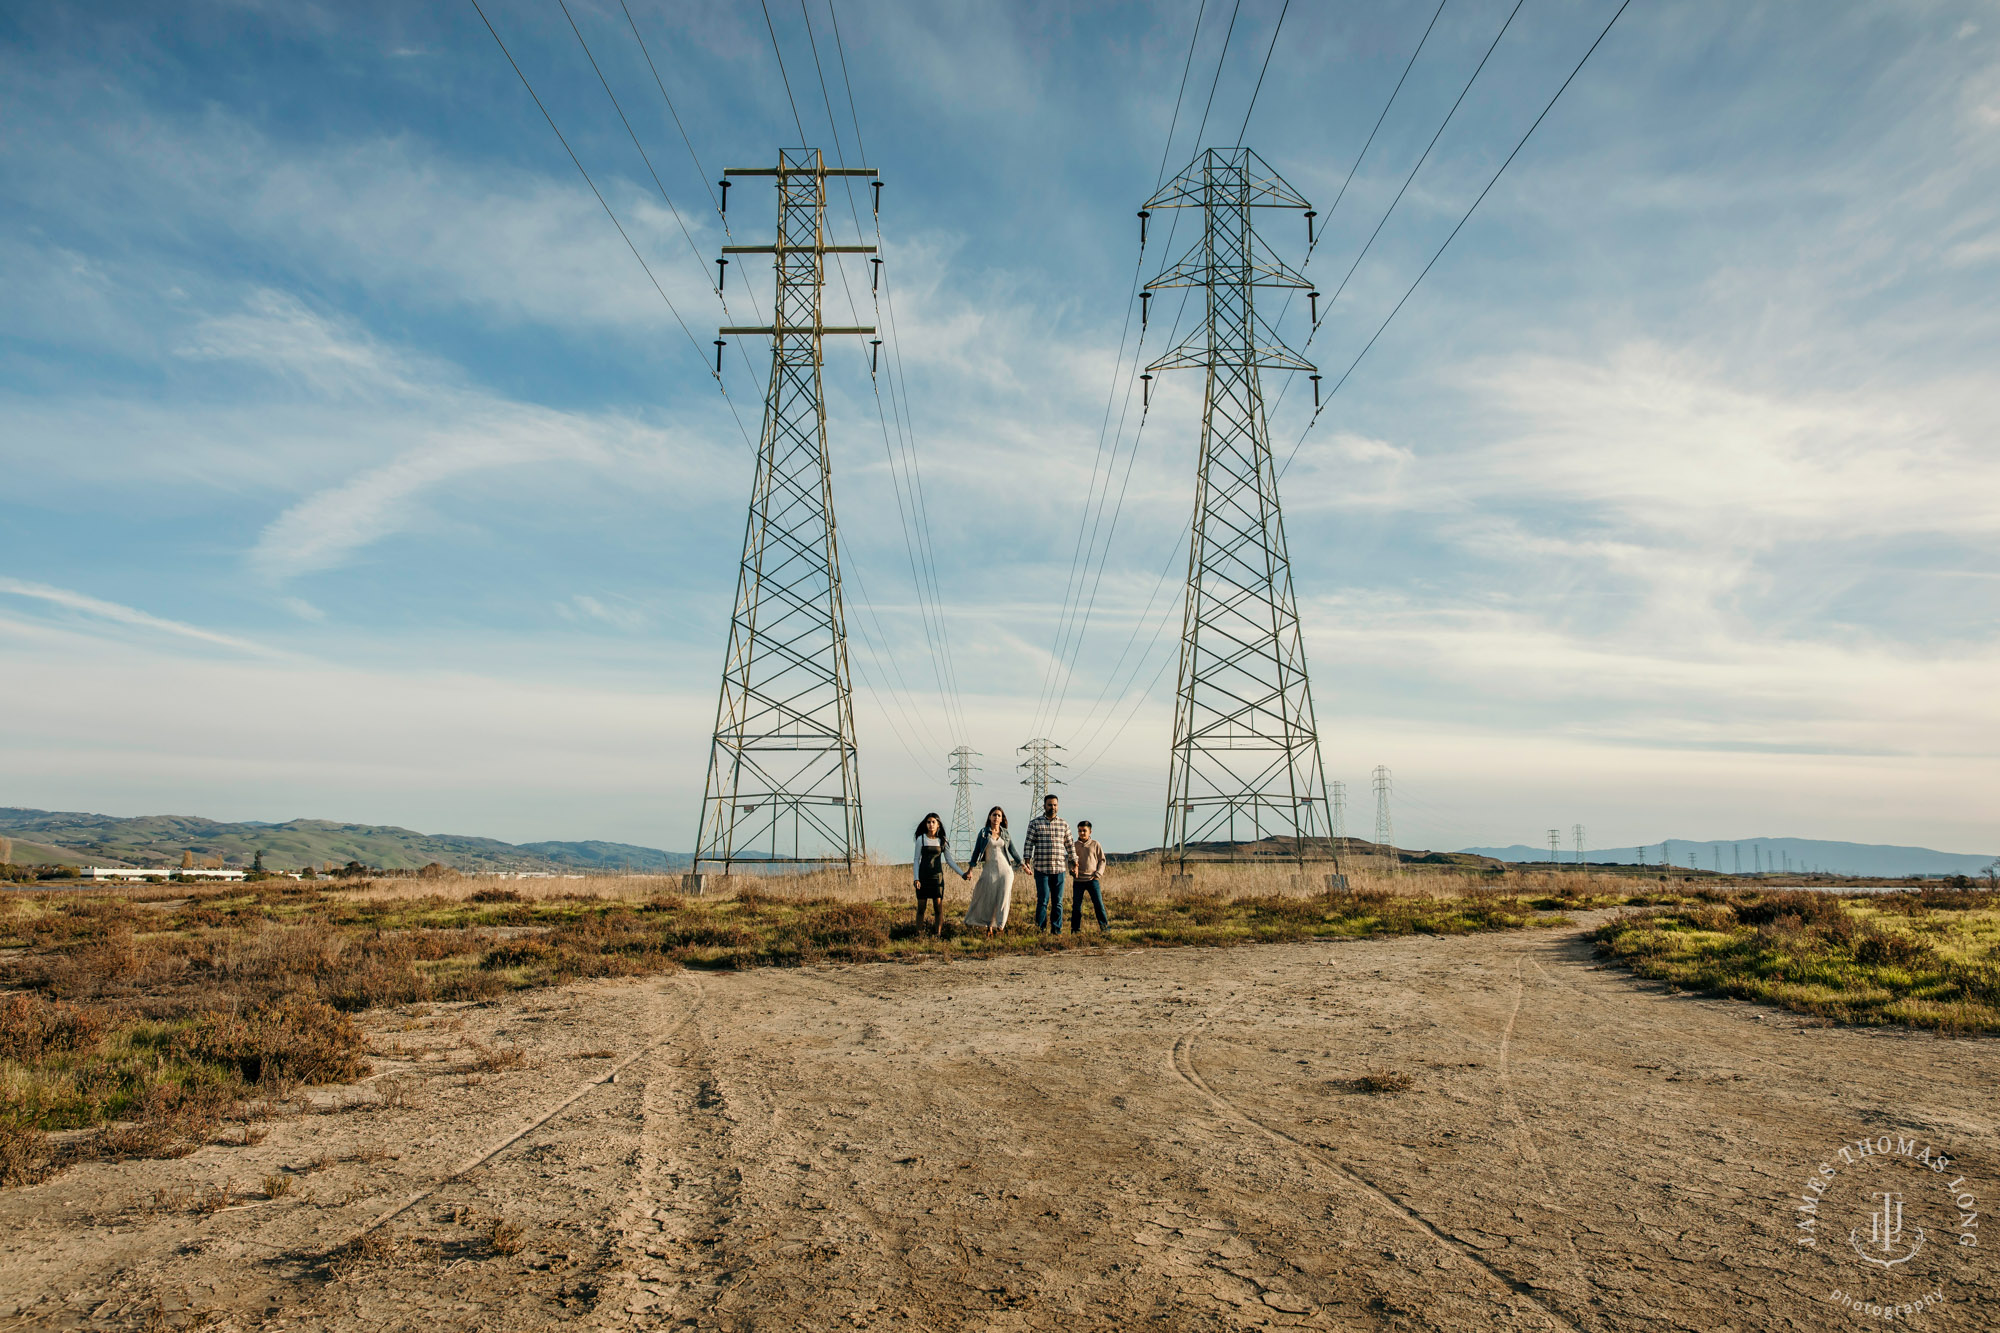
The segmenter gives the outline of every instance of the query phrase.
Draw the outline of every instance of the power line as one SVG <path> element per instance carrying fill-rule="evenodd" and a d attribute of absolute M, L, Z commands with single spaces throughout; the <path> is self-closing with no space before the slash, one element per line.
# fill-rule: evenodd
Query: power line
<path fill-rule="evenodd" d="M 1080 558 L 1085 569 L 1095 554 L 1085 558 L 1085 536 L 1088 529 L 1090 548 L 1094 554 L 1097 523 L 1101 521 L 1102 503 L 1098 495 L 1098 479 L 1102 470 L 1108 495 L 1110 468 L 1115 468 L 1116 456 L 1129 409 L 1131 389 L 1139 372 L 1138 358 L 1142 354 L 1144 339 L 1144 320 L 1133 365 L 1129 371 L 1124 370 L 1124 354 L 1130 334 L 1131 315 L 1138 298 L 1145 260 L 1143 222 L 1140 252 L 1136 258 L 1110 386 L 1093 462 L 1093 471 L 1087 491 L 1084 511 L 1079 519 L 1078 532 L 1059 613 L 1056 638 L 1044 675 L 1036 712 L 1036 723 L 1039 728 L 1058 671 L 1065 672 L 1065 691 L 1069 672 L 1073 672 L 1073 663 L 1067 667 L 1063 666 L 1066 647 L 1073 643 L 1078 654 L 1081 648 L 1080 633 L 1072 639 L 1075 610 L 1073 600 L 1080 592 L 1078 574 Z M 1156 190 L 1164 180 L 1199 38 L 1207 0 L 1201 0 L 1193 27 L 1160 164 L 1156 176 Z M 1105 442 L 1110 423 L 1112 405 L 1117 399 L 1121 373 L 1125 383 L 1125 395 L 1117 432 L 1111 436 L 1111 461 L 1108 468 L 1105 463 Z M 1179 219 L 1176 212 L 1164 244 L 1170 250 Z M 1222 55 L 1226 55 L 1228 42 L 1226 35 Z M 1135 436 L 1133 448 L 1135 458 L 1138 442 Z M 1219 80 L 1221 55 L 1216 73 Z M 1126 475 L 1129 482 L 1130 464 Z"/>
<path fill-rule="evenodd" d="M 1398 97 L 1408 76 L 1426 44 L 1448 0 L 1441 0 L 1397 82 L 1355 161 L 1327 213 L 1327 220 L 1329 224 L 1367 152 Z"/>
<path fill-rule="evenodd" d="M 1535 119 L 1402 296 L 1330 391 L 1326 394 L 1293 447 L 1279 475 L 1287 471 L 1307 435 L 1326 405 L 1346 382 L 1475 211 L 1570 85 L 1628 7 L 1632 0 L 1621 0 L 1619 7 Z"/>
<path fill-rule="evenodd" d="M 671 116 L 684 141 L 699 176 L 727 232 L 728 226 L 726 213 L 722 211 L 713 186 L 709 184 L 706 170 L 702 167 L 697 153 L 670 96 L 625 0 L 620 0 L 621 8 L 628 20 L 628 24 L 653 76 Z"/>
<path fill-rule="evenodd" d="M 1265 77 L 1268 70 L 1285 17 L 1288 12 L 1291 0 L 1286 0 L 1274 26 L 1272 37 L 1246 112 L 1240 131 L 1236 146 L 1241 147 Z"/>
<path fill-rule="evenodd" d="M 1196 150 L 1200 151 L 1200 141 L 1211 111 L 1233 32 L 1234 25 L 1241 8 L 1241 0 L 1236 0 L 1217 61 L 1216 71 L 1211 85 L 1211 89 L 1204 111 L 1201 123 L 1196 132 Z"/>
<path fill-rule="evenodd" d="M 1448 0 L 1440 1 L 1399 78 L 1327 212 L 1326 221 L 1310 242 L 1301 269 L 1309 265 L 1318 242 L 1329 233 L 1332 221 L 1350 185 L 1398 97 L 1436 25 Z M 1283 403 L 1299 372 L 1288 373 L 1270 410 L 1273 418 L 1281 411 Z M 1286 293 L 1277 323 L 1282 324 L 1296 295 L 1295 290 Z"/>
<path fill-rule="evenodd" d="M 904 487 L 910 491 L 910 508 L 916 532 L 913 545 L 909 529 L 913 521 L 905 516 L 905 540 L 912 558 L 912 572 L 943 701 L 949 714 L 956 710 L 959 731 L 968 731 L 954 666 L 945 645 L 946 637 L 943 604 L 912 425 L 906 424 L 907 389 L 904 385 L 905 412 L 896 412 L 896 377 L 901 375 L 900 343 L 896 333 L 892 297 L 884 319 L 891 351 L 891 402 L 886 415 L 881 399 L 879 378 L 871 372 L 871 381 L 901 515 Z M 844 152 L 806 0 L 800 0 L 802 14 L 838 160 L 844 163 Z M 832 1 L 828 1 L 858 151 L 866 155 Z M 901 448 L 903 473 L 898 477 L 896 453 L 889 440 L 888 416 L 896 416 L 896 436 Z M 851 311 L 855 303 L 843 264 L 835 261 Z M 847 189 L 850 212 L 858 232 L 862 230 L 850 180 Z M 882 278 L 875 285 L 877 313 L 883 315 Z M 883 246 L 878 217 L 876 228 L 878 256 Z"/>
<path fill-rule="evenodd" d="M 468 0 L 472 5 L 556 137 L 635 258 L 706 367 L 706 353 L 697 341 L 681 315 L 597 186 L 494 27 L 476 0 Z M 751 447 L 747 432 L 725 387 L 724 396 L 747 446 Z M 722 384 L 720 373 L 711 373 L 720 388 Z"/>
<path fill-rule="evenodd" d="M 557 1 L 580 46 L 653 181 L 675 220 L 699 268 L 705 269 L 705 261 L 681 214 L 660 178 L 635 130 L 564 0 Z M 719 282 L 715 289 L 716 295 L 729 322 L 735 322 Z M 749 360 L 747 352 L 739 341 L 738 348 L 746 369 L 755 378 L 755 369 Z M 761 324 L 762 318 L 753 290 L 750 298 L 754 312 Z"/>
<path fill-rule="evenodd" d="M 1490 44 L 1448 112 L 1375 227 L 1368 240 L 1357 255 L 1328 304 L 1328 309 L 1313 326 L 1313 334 L 1332 313 L 1332 309 L 1360 264 L 1370 250 L 1412 182 L 1459 108 L 1525 1 L 1516 0 L 1516 4 Z M 1309 334 L 1307 345 L 1313 340 Z"/>
<path fill-rule="evenodd" d="M 807 137 L 793 97 L 774 26 L 765 0 L 759 0 L 766 21 L 781 78 L 794 119 L 800 135 L 800 141 L 803 146 Z"/>
<path fill-rule="evenodd" d="M 1056 641 L 1044 674 L 1041 694 L 1037 702 L 1036 720 L 1039 728 L 1059 673 L 1063 680 L 1062 693 L 1058 694 L 1057 710 L 1081 649 L 1081 635 L 1074 598 L 1080 597 L 1079 556 L 1083 559 L 1082 568 L 1086 570 L 1095 559 L 1096 531 L 1102 520 L 1103 500 L 1098 493 L 1098 478 L 1102 468 L 1108 497 L 1109 480 L 1129 412 L 1131 390 L 1137 379 L 1144 340 L 1144 319 L 1133 365 L 1129 371 L 1122 371 L 1124 350 L 1129 336 L 1132 308 L 1137 303 L 1145 259 L 1143 218 L 1141 246 L 1137 257 L 1110 388 L 1094 459 L 1091 481 L 1087 488 L 1085 509 L 1079 520 L 1078 536 L 1059 614 Z M 1202 0 L 1193 29 L 1160 166 L 1156 176 L 1156 189 L 1164 181 L 1193 58 L 1197 48 L 1207 0 Z M 1125 391 L 1117 432 L 1111 436 L 1110 464 L 1105 464 L 1105 441 L 1112 403 L 1116 400 L 1121 371 L 1125 378 Z M 1218 61 L 1209 101 L 1211 106 L 1235 19 L 1234 9 Z M 1180 217 L 1177 212 L 1171 222 L 1164 246 L 1170 250 Z M 1207 109 L 1196 132 L 1197 141 L 1204 130 L 1208 114 Z M 1135 435 L 1132 453 L 1135 459 L 1139 438 Z M 1177 312 L 1175 327 L 1177 332 L 1180 316 Z M 1184 293 L 1182 307 L 1184 314 L 1186 297 Z M 1143 413 L 1139 434 L 1143 433 Z M 1127 478 L 1129 483 L 1130 465 L 1128 461 Z M 1090 540 L 1084 541 L 1087 528 Z"/>
<path fill-rule="evenodd" d="M 908 408 L 908 393 L 892 299 L 885 272 L 871 288 L 875 293 L 875 307 L 887 331 L 891 362 L 890 415 L 895 416 L 916 530 L 916 545 L 928 587 L 931 620 L 935 623 L 944 680 L 950 690 L 950 706 L 957 711 L 957 724 L 961 733 L 968 731 L 955 665 L 949 653 L 942 594 L 915 437 L 914 419 Z M 805 0 L 800 5 L 838 156 L 843 153 L 830 96 Z M 858 152 L 866 153 L 832 3 L 828 0 L 829 16 L 835 20 L 836 41 Z M 847 187 L 850 214 L 859 233 L 861 226 L 850 180 Z M 852 308 L 853 300 L 843 264 L 838 268 Z M 885 245 L 877 214 L 876 228 L 878 257 Z M 882 412 L 878 378 L 871 376 L 880 417 Z M 918 590 L 921 602 L 926 588 L 920 578 Z M 897 410 L 897 389 L 901 389 L 901 411 Z"/>
<path fill-rule="evenodd" d="M 1107 676 L 1099 694 L 1086 711 L 1084 722 L 1078 724 L 1078 729 L 1088 725 L 1106 700 L 1132 646 L 1146 626 L 1153 604 L 1183 555 L 1183 544 L 1189 533 L 1189 526 L 1185 525 L 1168 549 L 1166 561 L 1144 607 L 1134 621 L 1132 631 Z M 1117 695 L 1120 699 L 1143 669 L 1180 599 L 1179 593 L 1154 626 L 1154 633 Z M 1117 707 L 1115 702 L 1092 732 L 1078 744 L 1079 751 L 1087 750 Z"/>
<path fill-rule="evenodd" d="M 1090 764 L 1077 772 L 1076 776 L 1080 777 L 1094 767 L 1097 762 L 1114 747 L 1139 710 L 1149 698 L 1163 676 L 1168 666 L 1174 663 L 1175 657 L 1170 653 L 1162 662 L 1160 667 L 1146 688 L 1139 696 L 1121 724 Z"/>

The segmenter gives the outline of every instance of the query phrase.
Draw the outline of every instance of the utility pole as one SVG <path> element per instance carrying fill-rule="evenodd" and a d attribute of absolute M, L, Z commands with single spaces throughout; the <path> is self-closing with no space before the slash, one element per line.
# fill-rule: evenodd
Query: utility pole
<path fill-rule="evenodd" d="M 950 827 L 952 843 L 957 850 L 956 855 L 962 858 L 968 855 L 971 847 L 972 821 L 971 792 L 974 785 L 972 774 L 979 770 L 969 762 L 979 754 L 961 745 L 952 751 L 949 757 L 952 765 L 950 782 L 955 790 L 953 813 Z"/>
<path fill-rule="evenodd" d="M 1036 738 L 1017 748 L 1017 752 L 1029 756 L 1016 767 L 1028 771 L 1029 775 L 1021 780 L 1021 785 L 1030 785 L 1034 794 L 1033 812 L 1036 816 L 1041 813 L 1043 801 L 1051 785 L 1060 785 L 1060 779 L 1051 778 L 1050 769 L 1064 766 L 1060 762 L 1049 759 L 1049 751 L 1064 749 L 1046 738 Z"/>
<path fill-rule="evenodd" d="M 1385 766 L 1379 765 L 1372 770 L 1371 778 L 1376 801 L 1375 827 L 1374 831 L 1378 854 L 1388 858 L 1390 873 L 1400 873 L 1400 858 L 1396 855 L 1391 814 L 1392 779 L 1390 770 Z"/>
<path fill-rule="evenodd" d="M 1740 851 L 1741 847 L 1740 843 L 1732 843 L 1733 868 L 1732 873 L 1739 876 L 1742 872 Z"/>
<path fill-rule="evenodd" d="M 1145 285 L 1148 293 L 1178 287 L 1204 290 L 1204 319 L 1184 341 L 1149 364 L 1148 375 L 1184 368 L 1206 372 L 1163 848 L 1185 862 L 1189 843 L 1290 838 L 1299 864 L 1311 845 L 1331 837 L 1330 813 L 1259 373 L 1265 367 L 1313 373 L 1314 367 L 1292 352 L 1254 309 L 1257 287 L 1307 290 L 1312 284 L 1277 257 L 1253 226 L 1253 209 L 1310 209 L 1311 205 L 1251 150 L 1208 148 L 1145 203 L 1140 228 L 1154 209 L 1201 209 L 1202 228 L 1189 250 Z"/>
<path fill-rule="evenodd" d="M 1584 863 L 1585 827 L 1581 823 L 1573 825 L 1572 830 L 1574 842 L 1574 856 L 1576 865 L 1580 870 Z"/>
<path fill-rule="evenodd" d="M 775 282 L 772 325 L 721 328 L 722 335 L 771 337 L 771 369 L 704 798 L 695 869 L 712 862 L 727 871 L 735 861 L 856 865 L 866 852 L 822 383 L 822 339 L 829 334 L 873 334 L 873 327 L 828 327 L 820 308 L 827 253 L 874 253 L 873 245 L 829 245 L 826 227 L 826 178 L 876 175 L 872 168 L 828 168 L 819 149 L 782 149 L 775 167 L 727 169 L 725 177 L 774 177 L 778 190 L 775 243 L 724 247 L 724 253 L 773 255 Z"/>

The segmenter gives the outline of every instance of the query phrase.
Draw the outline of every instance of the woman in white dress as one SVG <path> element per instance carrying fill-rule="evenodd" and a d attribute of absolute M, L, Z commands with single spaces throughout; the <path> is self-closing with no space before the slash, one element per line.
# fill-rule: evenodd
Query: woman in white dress
<path fill-rule="evenodd" d="M 989 813 L 985 828 L 978 834 L 964 877 L 969 878 L 972 869 L 982 867 L 965 921 L 966 926 L 985 929 L 989 937 L 1006 926 L 1011 902 L 1011 893 L 1015 869 L 1024 866 L 1009 835 L 1004 809 L 996 805 Z"/>

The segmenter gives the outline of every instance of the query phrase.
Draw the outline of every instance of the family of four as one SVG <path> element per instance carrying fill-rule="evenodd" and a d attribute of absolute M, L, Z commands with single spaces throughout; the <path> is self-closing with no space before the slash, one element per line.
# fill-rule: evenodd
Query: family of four
<path fill-rule="evenodd" d="M 969 881 L 974 868 L 981 870 L 964 923 L 992 935 L 1006 926 L 1016 868 L 1033 870 L 1037 894 L 1037 928 L 1061 934 L 1064 881 L 1073 874 L 1071 932 L 1080 932 L 1084 897 L 1088 893 L 1100 931 L 1109 925 L 1100 886 L 1106 855 L 1093 837 L 1089 820 L 1080 822 L 1074 834 L 1058 813 L 1058 797 L 1044 797 L 1042 814 L 1029 822 L 1021 851 L 1016 852 L 1002 807 L 993 806 L 963 869 L 954 861 L 939 815 L 927 814 L 917 827 L 913 856 L 913 877 L 916 890 L 916 919 L 921 927 L 927 904 L 935 904 L 934 933 L 942 935 L 944 873 L 947 868 Z"/>

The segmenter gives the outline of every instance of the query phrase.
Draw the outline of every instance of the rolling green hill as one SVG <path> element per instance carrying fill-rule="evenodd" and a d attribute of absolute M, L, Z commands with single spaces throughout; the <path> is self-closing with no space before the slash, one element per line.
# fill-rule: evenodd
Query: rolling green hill
<path fill-rule="evenodd" d="M 179 866 L 184 852 L 192 852 L 198 864 L 217 859 L 230 868 L 248 867 L 260 850 L 270 870 L 355 861 L 386 869 L 414 869 L 433 862 L 466 871 L 516 870 L 560 872 L 638 870 L 658 873 L 685 868 L 688 856 L 635 845 L 601 842 L 544 842 L 520 846 L 488 838 L 424 834 L 397 827 L 302 819 L 279 823 L 225 823 L 198 817 L 169 815 L 123 818 L 95 814 L 0 807 L 0 834 L 14 841 L 13 860 L 18 864 L 139 865 Z"/>

